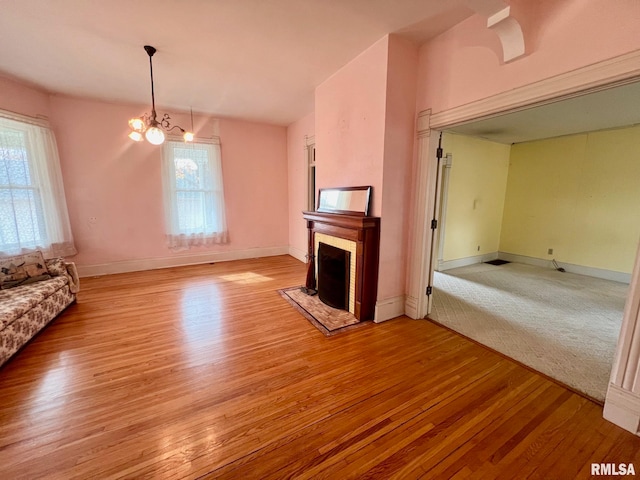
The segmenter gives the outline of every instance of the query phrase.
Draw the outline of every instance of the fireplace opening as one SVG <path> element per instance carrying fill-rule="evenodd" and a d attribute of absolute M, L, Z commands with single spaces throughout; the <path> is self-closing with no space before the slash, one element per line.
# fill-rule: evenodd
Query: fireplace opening
<path fill-rule="evenodd" d="M 318 251 L 318 278 L 317 282 L 318 294 L 321 301 L 334 308 L 348 310 L 349 300 L 350 272 L 350 252 L 321 242 L 319 242 Z"/>

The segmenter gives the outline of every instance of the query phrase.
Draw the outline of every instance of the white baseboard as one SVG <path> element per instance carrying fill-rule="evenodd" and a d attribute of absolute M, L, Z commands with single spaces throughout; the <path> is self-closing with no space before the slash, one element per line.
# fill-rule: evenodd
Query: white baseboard
<path fill-rule="evenodd" d="M 394 297 L 376 302 L 374 318 L 374 322 L 378 323 L 404 315 L 405 309 L 405 295 Z"/>
<path fill-rule="evenodd" d="M 438 271 L 443 271 L 447 270 L 471 265 L 493 260 L 498 259 L 498 252 L 491 252 L 491 253 L 457 259 L 444 261 L 440 261 L 438 264 Z"/>
<path fill-rule="evenodd" d="M 603 413 L 603 417 L 607 420 L 636 435 L 638 435 L 640 423 L 640 396 L 610 383 L 607 393 Z"/>
<path fill-rule="evenodd" d="M 307 257 L 306 259 L 307 252 L 299 249 L 292 246 L 289 246 L 289 252 L 288 250 L 289 255 L 306 264 L 307 262 Z"/>
<path fill-rule="evenodd" d="M 631 274 L 585 266 L 578 265 L 561 262 L 557 262 L 560 267 L 564 268 L 568 272 L 598 278 L 615 281 L 628 284 L 631 282 Z M 544 268 L 554 268 L 550 260 L 502 252 L 498 252 L 498 258 L 508 261 L 536 266 Z"/>
<path fill-rule="evenodd" d="M 86 277 L 157 269 L 181 266 L 246 259 L 264 257 L 283 255 L 289 254 L 289 247 L 285 246 L 281 247 L 272 247 L 220 252 L 210 252 L 191 255 L 182 255 L 171 257 L 166 257 L 143 259 L 139 259 L 93 265 L 77 265 L 78 273 L 80 277 Z"/>
<path fill-rule="evenodd" d="M 418 319 L 419 316 L 418 311 L 418 300 L 414 297 L 408 294 L 405 299 L 405 315 L 413 319 Z"/>

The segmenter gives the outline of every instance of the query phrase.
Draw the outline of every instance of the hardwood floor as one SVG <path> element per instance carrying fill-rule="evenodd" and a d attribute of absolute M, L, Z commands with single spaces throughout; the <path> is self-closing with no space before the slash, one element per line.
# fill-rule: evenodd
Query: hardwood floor
<path fill-rule="evenodd" d="M 590 478 L 591 463 L 632 463 L 640 472 L 640 439 L 602 419 L 601 407 L 528 370 L 430 322 L 401 318 L 325 338 L 275 291 L 305 282 L 306 266 L 287 256 L 82 279 L 78 300 L 0 370 L 0 478 L 222 478 L 235 479 L 452 478 L 549 479 Z"/>

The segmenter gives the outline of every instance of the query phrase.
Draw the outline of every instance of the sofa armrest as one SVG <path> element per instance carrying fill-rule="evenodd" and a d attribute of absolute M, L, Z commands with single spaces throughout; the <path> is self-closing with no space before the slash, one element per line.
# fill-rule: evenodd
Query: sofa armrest
<path fill-rule="evenodd" d="M 67 270 L 67 276 L 69 279 L 69 285 L 71 293 L 78 293 L 80 288 L 79 283 L 79 279 L 76 266 L 74 262 L 65 262 L 66 272 Z"/>
<path fill-rule="evenodd" d="M 69 286 L 71 293 L 77 293 L 79 290 L 79 279 L 76 267 L 73 262 L 67 262 L 60 258 L 55 258 L 46 260 L 44 260 L 51 276 L 63 276 L 67 277 Z"/>

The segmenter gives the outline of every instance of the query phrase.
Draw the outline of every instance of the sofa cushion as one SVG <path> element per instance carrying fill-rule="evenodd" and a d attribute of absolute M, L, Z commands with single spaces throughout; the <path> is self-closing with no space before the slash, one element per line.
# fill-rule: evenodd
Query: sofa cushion
<path fill-rule="evenodd" d="M 0 289 L 11 288 L 50 278 L 50 277 L 42 252 L 37 251 L 32 253 L 2 258 L 0 260 Z"/>
<path fill-rule="evenodd" d="M 68 284 L 68 279 L 64 276 L 58 276 L 42 281 L 9 289 L 0 290 L 0 331 L 4 328 L 58 290 Z"/>

